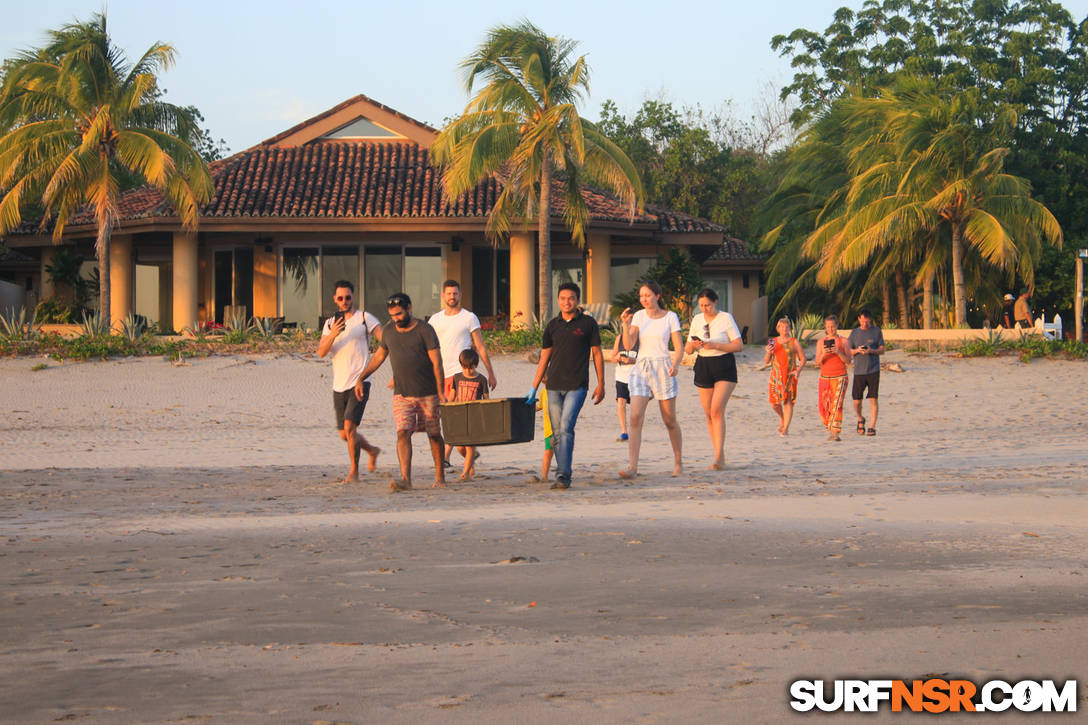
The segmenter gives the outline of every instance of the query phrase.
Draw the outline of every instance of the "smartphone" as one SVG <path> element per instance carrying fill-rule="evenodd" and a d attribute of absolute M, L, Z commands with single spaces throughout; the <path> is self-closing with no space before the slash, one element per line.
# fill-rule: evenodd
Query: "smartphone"
<path fill-rule="evenodd" d="M 690 339 L 697 342 L 702 342 L 701 338 L 696 335 L 692 335 L 691 334 Z"/>
<path fill-rule="evenodd" d="M 826 349 L 831 349 L 835 344 L 835 340 L 830 338 L 826 338 L 823 344 Z"/>
<path fill-rule="evenodd" d="M 340 321 L 344 319 L 346 315 L 346 312 L 342 310 L 336 310 L 333 316 L 333 322 Z"/>

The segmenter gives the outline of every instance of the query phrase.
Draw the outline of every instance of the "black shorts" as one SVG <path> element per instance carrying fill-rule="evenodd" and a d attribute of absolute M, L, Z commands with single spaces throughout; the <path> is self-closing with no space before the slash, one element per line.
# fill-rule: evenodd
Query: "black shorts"
<path fill-rule="evenodd" d="M 363 384 L 363 401 L 357 400 L 354 387 L 342 392 L 334 391 L 333 403 L 337 429 L 342 430 L 345 421 L 351 420 L 357 427 L 360 423 L 369 397 L 371 383 L 366 380 Z"/>
<path fill-rule="evenodd" d="M 698 356 L 694 366 L 694 383 L 697 388 L 713 388 L 717 382 L 723 381 L 736 383 L 738 379 L 735 358 L 731 352 L 720 356 Z"/>
<path fill-rule="evenodd" d="M 873 399 L 878 398 L 880 372 L 876 372 L 867 374 L 855 374 L 853 379 L 852 396 L 852 400 L 861 400 L 864 396 Z M 863 395 L 868 388 L 868 395 Z"/>
<path fill-rule="evenodd" d="M 630 395 L 628 383 L 617 381 L 615 383 L 617 400 L 622 399 L 630 403 Z"/>

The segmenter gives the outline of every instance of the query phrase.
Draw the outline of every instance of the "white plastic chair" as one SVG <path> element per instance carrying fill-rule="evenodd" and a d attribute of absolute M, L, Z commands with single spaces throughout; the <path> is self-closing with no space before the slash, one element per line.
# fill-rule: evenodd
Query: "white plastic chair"
<path fill-rule="evenodd" d="M 1036 321 L 1036 328 L 1046 339 L 1053 340 L 1060 340 L 1064 339 L 1062 321 L 1060 315 L 1056 314 L 1055 315 L 1052 323 L 1046 323 L 1045 318 L 1041 317 Z"/>

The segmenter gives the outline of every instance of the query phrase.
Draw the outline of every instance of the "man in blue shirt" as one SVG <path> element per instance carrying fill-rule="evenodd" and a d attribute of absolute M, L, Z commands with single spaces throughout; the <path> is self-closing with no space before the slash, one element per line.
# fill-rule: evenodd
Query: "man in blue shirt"
<path fill-rule="evenodd" d="M 857 430 L 859 435 L 875 436 L 878 410 L 878 398 L 880 367 L 880 357 L 885 351 L 885 345 L 881 330 L 873 324 L 872 316 L 868 309 L 862 309 L 858 314 L 858 325 L 849 335 L 848 342 L 853 358 L 854 373 L 852 393 L 853 402 L 858 421 Z M 870 403 L 870 414 L 869 427 L 866 427 L 866 421 L 862 414 L 862 400 L 866 393 Z"/>

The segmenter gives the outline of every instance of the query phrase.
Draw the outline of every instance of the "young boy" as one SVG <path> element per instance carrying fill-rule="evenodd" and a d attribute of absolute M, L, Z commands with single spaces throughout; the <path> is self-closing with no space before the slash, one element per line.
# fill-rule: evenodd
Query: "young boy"
<path fill-rule="evenodd" d="M 476 369 L 479 364 L 479 354 L 473 348 L 468 348 L 461 351 L 458 359 L 463 371 L 452 376 L 451 387 L 455 402 L 464 402 L 488 399 L 488 387 L 487 380 L 482 376 L 477 374 Z M 474 466 L 477 457 L 476 446 L 459 446 L 457 451 L 464 456 L 464 468 L 459 480 L 468 481 L 475 475 Z"/>
<path fill-rule="evenodd" d="M 621 349 L 623 334 L 617 334 L 615 343 L 612 352 L 616 368 L 615 379 L 616 385 L 617 411 L 620 423 L 621 435 L 617 438 L 617 442 L 625 442 L 629 439 L 627 425 L 627 406 L 631 400 L 628 385 L 629 377 L 637 355 L 637 351 Z"/>

